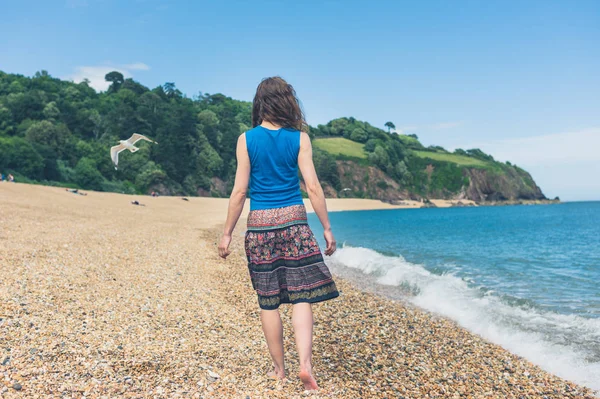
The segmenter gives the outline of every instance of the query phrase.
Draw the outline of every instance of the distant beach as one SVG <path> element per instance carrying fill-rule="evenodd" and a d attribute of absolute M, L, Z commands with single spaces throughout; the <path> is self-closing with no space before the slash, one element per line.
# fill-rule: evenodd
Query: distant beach
<path fill-rule="evenodd" d="M 239 224 L 230 261 L 218 259 L 216 244 L 227 207 L 227 199 L 134 196 L 89 191 L 86 197 L 58 188 L 0 182 L 0 371 L 2 378 L 0 397 L 50 396 L 196 398 L 304 398 L 300 383 L 292 379 L 284 385 L 266 377 L 270 362 L 258 319 L 259 310 L 248 276 L 242 244 L 244 221 Z M 592 391 L 553 375 L 445 319 L 407 304 L 361 291 L 344 279 L 339 277 L 340 298 L 315 306 L 315 370 L 323 389 L 313 398 L 386 398 L 459 397 L 594 398 Z M 339 199 L 327 201 L 331 211 L 420 207 L 418 202 L 393 205 L 373 200 Z M 295 375 L 297 366 L 288 308 L 283 307 L 289 375 Z"/>

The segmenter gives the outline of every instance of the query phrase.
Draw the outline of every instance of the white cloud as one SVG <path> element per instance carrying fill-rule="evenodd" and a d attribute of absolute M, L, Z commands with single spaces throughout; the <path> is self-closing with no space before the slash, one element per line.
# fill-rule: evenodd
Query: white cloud
<path fill-rule="evenodd" d="M 395 133 L 400 134 L 407 134 L 407 132 L 414 131 L 418 129 L 418 127 L 413 125 L 411 126 L 407 126 L 399 127 L 394 130 Z"/>
<path fill-rule="evenodd" d="M 591 128 L 583 130 L 529 137 L 501 140 L 471 144 L 459 148 L 479 148 L 486 152 L 491 154 L 498 160 L 508 160 L 519 165 L 532 165 L 561 164 L 579 162 L 600 162 L 600 128 Z"/>
<path fill-rule="evenodd" d="M 125 68 L 129 70 L 143 70 L 145 71 L 150 69 L 150 68 L 147 64 L 141 63 L 134 63 L 132 64 L 127 64 L 123 66 Z"/>
<path fill-rule="evenodd" d="M 90 80 L 88 85 L 98 91 L 106 91 L 110 85 L 110 83 L 105 81 L 105 75 L 110 72 L 115 71 L 122 73 L 125 78 L 131 78 L 133 75 L 132 71 L 145 71 L 150 69 L 150 67 L 143 63 L 135 63 L 118 66 L 112 65 L 90 66 L 82 66 L 76 67 L 74 73 L 64 78 L 79 83 L 86 79 Z"/>

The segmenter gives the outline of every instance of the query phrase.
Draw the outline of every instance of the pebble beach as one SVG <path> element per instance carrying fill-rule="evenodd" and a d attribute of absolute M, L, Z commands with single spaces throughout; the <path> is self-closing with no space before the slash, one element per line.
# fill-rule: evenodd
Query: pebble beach
<path fill-rule="evenodd" d="M 288 379 L 285 383 L 266 377 L 271 363 L 261 330 L 257 300 L 249 279 L 243 248 L 244 220 L 238 223 L 231 256 L 225 261 L 216 256 L 219 227 L 224 221 L 228 200 L 209 198 L 152 197 L 90 192 L 85 197 L 60 188 L 0 182 L 0 398 L 350 398 L 594 398 L 594 392 L 549 373 L 441 317 L 399 302 L 360 291 L 341 278 L 336 279 L 341 298 L 315 305 L 314 372 L 322 390 L 305 393 L 296 375 L 299 367 L 292 333 L 289 306 L 282 306 Z M 372 209 L 377 201 L 332 200 L 331 210 Z"/>

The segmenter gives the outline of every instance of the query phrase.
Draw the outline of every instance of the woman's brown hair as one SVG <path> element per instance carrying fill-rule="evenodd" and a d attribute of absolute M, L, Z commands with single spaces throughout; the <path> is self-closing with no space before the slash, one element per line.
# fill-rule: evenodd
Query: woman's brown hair
<path fill-rule="evenodd" d="M 253 101 L 252 118 L 252 126 L 255 127 L 259 125 L 264 121 L 286 128 L 307 131 L 307 126 L 300 102 L 293 87 L 280 77 L 270 77 L 262 80 L 258 87 Z"/>

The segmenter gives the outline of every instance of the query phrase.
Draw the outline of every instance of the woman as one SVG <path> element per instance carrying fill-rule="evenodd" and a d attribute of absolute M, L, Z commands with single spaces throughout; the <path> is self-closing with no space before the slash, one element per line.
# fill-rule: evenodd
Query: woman
<path fill-rule="evenodd" d="M 316 174 L 312 159 L 312 149 L 309 137 L 305 132 L 305 120 L 293 87 L 279 77 L 266 78 L 259 84 L 253 101 L 252 122 L 253 128 L 239 137 L 237 145 L 237 170 L 223 236 L 219 245 L 219 255 L 224 258 L 228 257 L 232 233 L 244 206 L 247 189 L 250 184 L 250 209 L 245 244 L 252 284 L 258 295 L 263 330 L 273 362 L 274 369 L 267 374 L 274 378 L 285 379 L 283 328 L 278 308 L 281 303 L 292 303 L 292 322 L 300 363 L 299 377 L 307 390 L 319 389 L 312 372 L 312 345 L 313 317 L 311 304 L 337 297 L 339 293 L 323 258 L 315 238 L 307 223 L 306 213 L 300 191 L 298 168 L 302 174 L 311 203 L 323 227 L 326 246 L 325 255 L 332 255 L 337 249 L 329 221 L 323 191 Z"/>

